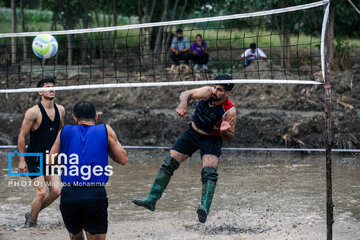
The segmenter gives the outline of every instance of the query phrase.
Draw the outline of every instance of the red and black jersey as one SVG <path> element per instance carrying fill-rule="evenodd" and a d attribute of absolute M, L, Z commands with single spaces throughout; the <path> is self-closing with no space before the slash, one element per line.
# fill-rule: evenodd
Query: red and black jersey
<path fill-rule="evenodd" d="M 231 110 L 235 108 L 231 101 L 227 98 L 223 104 L 217 105 L 212 105 L 210 101 L 202 99 L 197 105 L 195 112 L 191 121 L 195 122 L 196 126 L 203 131 L 214 136 L 221 136 L 220 128 L 222 121 L 223 116 L 227 114 Z"/>

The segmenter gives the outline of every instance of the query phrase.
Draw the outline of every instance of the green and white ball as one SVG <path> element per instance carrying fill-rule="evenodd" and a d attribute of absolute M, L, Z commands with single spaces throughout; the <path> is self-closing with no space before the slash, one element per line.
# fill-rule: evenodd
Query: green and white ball
<path fill-rule="evenodd" d="M 52 57 L 57 53 L 58 47 L 58 43 L 57 41 L 52 35 L 48 34 L 41 34 L 37 36 L 36 36 L 32 43 L 32 47 L 34 54 L 40 58 L 48 59 Z"/>

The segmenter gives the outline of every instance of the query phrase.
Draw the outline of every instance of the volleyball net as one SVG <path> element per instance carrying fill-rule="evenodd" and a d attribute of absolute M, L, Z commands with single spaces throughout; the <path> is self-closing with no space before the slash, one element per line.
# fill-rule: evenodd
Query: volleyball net
<path fill-rule="evenodd" d="M 129 87 L 175 86 L 214 84 L 213 78 L 218 74 L 227 73 L 234 78 L 228 82 L 238 83 L 277 84 L 323 84 L 324 68 L 324 48 L 326 25 L 329 10 L 328 1 L 319 1 L 313 3 L 258 12 L 192 19 L 97 28 L 42 32 L 0 33 L 0 93 L 27 92 L 37 92 L 36 83 L 42 78 L 55 78 L 57 82 L 55 90 L 72 90 L 102 88 Z M 40 33 L 50 33 L 57 39 L 59 46 L 57 54 L 52 59 L 42 60 L 33 53 L 31 47 L 32 40 Z M 182 29 L 184 46 L 179 46 L 176 32 L 177 29 Z M 205 50 L 196 50 L 198 35 L 201 35 L 201 45 L 207 45 Z M 254 57 L 247 58 L 251 43 L 256 45 Z M 173 48 L 189 48 L 180 54 L 174 53 Z"/>

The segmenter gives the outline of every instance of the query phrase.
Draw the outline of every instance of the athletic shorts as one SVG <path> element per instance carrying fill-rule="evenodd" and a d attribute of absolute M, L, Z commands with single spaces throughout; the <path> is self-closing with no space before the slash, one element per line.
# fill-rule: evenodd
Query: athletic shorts
<path fill-rule="evenodd" d="M 108 215 L 107 211 L 108 205 L 108 201 L 106 191 L 104 187 L 64 186 L 61 191 L 60 209 L 65 226 L 68 231 L 73 234 L 78 234 L 83 229 L 91 234 L 103 234 L 107 233 L 108 227 Z"/>
<path fill-rule="evenodd" d="M 221 154 L 222 142 L 222 136 L 217 136 L 203 135 L 194 130 L 190 124 L 190 127 L 178 138 L 174 144 L 171 149 L 176 151 L 190 156 L 199 149 L 201 156 L 206 155 L 214 155 L 219 158 Z"/>
<path fill-rule="evenodd" d="M 29 156 L 25 156 L 25 161 L 27 165 L 28 171 L 30 173 L 39 173 L 40 171 L 40 161 L 39 157 Z M 48 174 L 46 174 L 46 159 L 44 154 L 43 161 L 43 174 L 41 175 L 53 175 L 58 174 L 57 169 L 54 169 L 52 172 L 51 168 L 49 169 L 50 173 Z M 29 176 L 30 179 L 33 179 L 38 177 L 40 176 Z"/>

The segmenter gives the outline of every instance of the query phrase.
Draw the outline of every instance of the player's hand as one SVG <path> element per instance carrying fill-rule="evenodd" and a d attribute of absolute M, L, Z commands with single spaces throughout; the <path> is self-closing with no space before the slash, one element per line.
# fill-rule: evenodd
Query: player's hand
<path fill-rule="evenodd" d="M 20 159 L 18 167 L 18 172 L 20 173 L 24 173 L 28 172 L 27 164 L 26 163 L 24 159 Z"/>
<path fill-rule="evenodd" d="M 234 118 L 229 118 L 228 122 L 227 120 L 226 122 L 226 118 L 224 114 L 220 128 L 220 131 L 225 131 L 231 128 L 234 124 Z"/>
<path fill-rule="evenodd" d="M 183 104 L 179 104 L 179 105 L 176 109 L 177 114 L 179 115 L 180 119 L 184 119 L 185 116 L 187 112 L 187 105 Z"/>

